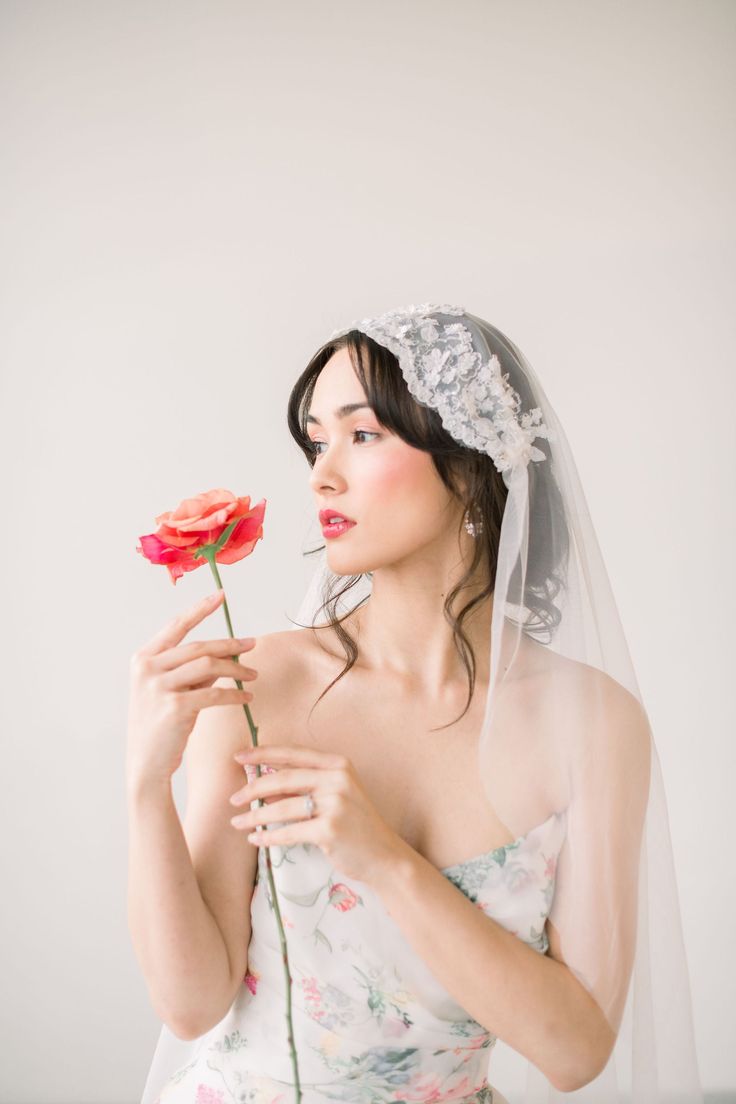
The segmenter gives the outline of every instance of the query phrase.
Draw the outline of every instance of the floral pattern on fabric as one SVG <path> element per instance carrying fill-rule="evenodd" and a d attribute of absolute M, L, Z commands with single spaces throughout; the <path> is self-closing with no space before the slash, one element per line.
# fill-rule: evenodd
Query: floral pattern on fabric
<path fill-rule="evenodd" d="M 420 959 L 371 887 L 334 869 L 318 846 L 309 843 L 271 847 L 272 865 L 284 924 L 288 929 L 294 1032 L 298 1055 L 303 1104 L 324 1104 L 328 1101 L 363 1104 L 493 1104 L 493 1090 L 487 1079 L 490 1055 L 497 1038 L 465 1012 Z M 295 1098 L 287 1039 L 283 962 L 265 874 L 265 853 L 261 850 L 251 906 L 252 934 L 243 984 L 225 1018 L 198 1041 L 196 1056 L 163 1087 L 155 1104 L 287 1104 Z M 545 924 L 553 898 L 557 859 L 564 837 L 564 814 L 556 814 L 514 842 L 439 871 L 478 908 L 541 954 L 548 948 Z"/>

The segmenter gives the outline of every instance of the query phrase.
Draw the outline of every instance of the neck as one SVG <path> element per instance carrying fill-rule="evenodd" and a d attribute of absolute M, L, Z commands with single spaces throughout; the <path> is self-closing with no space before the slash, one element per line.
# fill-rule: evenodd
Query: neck
<path fill-rule="evenodd" d="M 452 629 L 446 618 L 444 607 L 446 596 L 460 577 L 444 578 L 430 565 L 422 572 L 404 570 L 396 566 L 376 570 L 373 575 L 371 596 L 356 613 L 359 653 L 358 664 L 379 674 L 390 683 L 409 691 L 436 698 L 461 691 L 464 697 L 467 691 L 468 674 L 455 645 Z M 490 659 L 490 634 L 493 598 L 490 594 L 475 606 L 463 623 L 463 630 L 475 654 L 477 682 L 486 680 Z M 451 609 L 454 616 L 474 597 L 481 593 L 484 584 L 476 582 L 467 586 L 454 598 Z"/>

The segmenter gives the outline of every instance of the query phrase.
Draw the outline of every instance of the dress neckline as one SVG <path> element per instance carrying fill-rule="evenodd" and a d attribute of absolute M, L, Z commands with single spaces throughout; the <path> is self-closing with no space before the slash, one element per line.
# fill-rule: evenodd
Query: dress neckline
<path fill-rule="evenodd" d="M 501 845 L 488 851 L 481 853 L 470 858 L 450 865 L 443 868 L 438 868 L 440 873 L 445 874 L 472 864 L 486 858 L 493 858 L 499 854 L 516 847 L 543 828 L 550 824 L 551 821 L 557 818 L 560 814 L 553 812 L 546 820 L 535 826 L 526 833 L 518 837 L 509 843 Z"/>

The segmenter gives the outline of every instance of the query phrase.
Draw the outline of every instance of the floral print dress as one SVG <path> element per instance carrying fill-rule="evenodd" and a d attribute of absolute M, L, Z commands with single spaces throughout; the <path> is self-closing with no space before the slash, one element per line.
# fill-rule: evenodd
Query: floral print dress
<path fill-rule="evenodd" d="M 328 1100 L 356 1104 L 441 1104 L 507 1104 L 486 1078 L 495 1036 L 470 1017 L 437 980 L 367 883 L 344 877 L 312 843 L 270 847 L 275 884 L 287 942 L 292 982 L 292 1016 L 303 1104 L 325 1104 Z M 196 1041 L 194 1057 L 167 1081 L 155 1104 L 291 1104 L 296 1098 L 287 1031 L 285 976 L 277 923 L 269 895 L 264 848 L 259 848 L 258 867 L 251 908 L 252 931 L 246 977 L 224 1020 Z M 564 813 L 555 813 L 518 840 L 440 871 L 480 909 L 541 954 L 548 948 L 545 924 L 552 902 L 557 859 L 564 837 Z"/>

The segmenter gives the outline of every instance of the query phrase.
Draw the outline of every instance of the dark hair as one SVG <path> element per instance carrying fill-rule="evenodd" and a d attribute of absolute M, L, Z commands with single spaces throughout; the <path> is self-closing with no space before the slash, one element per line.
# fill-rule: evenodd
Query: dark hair
<path fill-rule="evenodd" d="M 452 724 L 463 717 L 471 704 L 476 678 L 476 657 L 462 626 L 472 611 L 493 593 L 502 521 L 508 490 L 490 455 L 462 445 L 447 432 L 437 411 L 416 401 L 409 391 L 397 358 L 391 351 L 357 329 L 321 345 L 291 389 L 287 414 L 289 430 L 312 468 L 317 454 L 307 432 L 306 418 L 318 376 L 333 354 L 347 347 L 351 362 L 379 422 L 413 447 L 430 453 L 437 472 L 450 493 L 461 501 L 475 523 L 482 518 L 482 529 L 473 541 L 474 555 L 467 570 L 444 600 L 445 617 L 452 628 L 455 645 L 468 674 L 469 690 L 465 709 Z M 350 670 L 358 656 L 357 644 L 341 623 L 367 600 L 367 595 L 340 618 L 336 613 L 337 604 L 364 576 L 351 575 L 343 585 L 328 586 L 318 613 L 327 610 L 330 624 L 345 649 L 347 664 L 315 700 L 312 711 L 332 686 Z M 554 566 L 542 579 L 526 577 L 524 590 L 538 623 L 536 629 L 556 625 L 560 614 L 549 598 L 557 593 L 561 581 L 555 578 Z M 465 604 L 456 617 L 450 610 L 457 595 L 477 577 L 478 569 L 487 581 L 479 593 Z M 504 371 L 509 371 L 511 384 L 521 394 L 523 410 L 529 408 L 531 396 L 525 380 L 515 380 L 511 372 L 513 357 L 497 352 Z M 529 464 L 530 469 L 549 467 L 546 462 Z M 546 441 L 535 439 L 535 446 L 545 449 Z M 324 549 L 323 545 L 304 553 L 308 556 Z M 529 492 L 538 472 L 531 470 Z M 524 631 L 536 631 L 527 621 Z"/>

